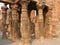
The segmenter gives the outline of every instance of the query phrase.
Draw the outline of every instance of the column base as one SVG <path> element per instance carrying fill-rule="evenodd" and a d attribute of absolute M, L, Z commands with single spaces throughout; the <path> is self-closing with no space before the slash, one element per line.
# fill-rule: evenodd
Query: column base
<path fill-rule="evenodd" d="M 13 41 L 14 42 L 19 40 L 17 36 L 15 37 L 11 35 L 8 37 L 11 41 Z"/>
<path fill-rule="evenodd" d="M 4 32 L 3 31 L 2 39 L 8 39 L 7 34 Z"/>
<path fill-rule="evenodd" d="M 53 35 L 49 33 L 45 35 L 45 38 L 50 39 L 54 38 L 53 37 Z"/>
<path fill-rule="evenodd" d="M 31 45 L 30 40 L 26 39 L 21 39 L 19 45 Z"/>

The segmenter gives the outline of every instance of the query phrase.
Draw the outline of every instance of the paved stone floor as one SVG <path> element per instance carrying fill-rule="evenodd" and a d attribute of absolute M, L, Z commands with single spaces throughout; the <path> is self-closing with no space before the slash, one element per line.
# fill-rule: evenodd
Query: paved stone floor
<path fill-rule="evenodd" d="M 54 38 L 56 39 L 46 39 L 42 41 L 35 41 L 31 44 L 34 45 L 60 45 L 60 39 L 58 38 Z"/>
<path fill-rule="evenodd" d="M 60 45 L 60 38 L 47 39 L 43 39 L 43 38 L 40 40 L 33 40 L 32 45 Z M 1 37 L 1 31 L 0 33 L 0 45 L 19 45 L 19 41 L 13 42 L 7 39 L 8 40 L 2 40 Z"/>

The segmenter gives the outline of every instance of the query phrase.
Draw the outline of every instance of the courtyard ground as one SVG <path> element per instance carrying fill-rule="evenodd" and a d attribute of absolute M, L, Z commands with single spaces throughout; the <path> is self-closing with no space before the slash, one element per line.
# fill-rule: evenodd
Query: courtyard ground
<path fill-rule="evenodd" d="M 43 38 L 40 40 L 34 40 L 32 41 L 32 45 L 60 45 L 60 38 L 58 37 L 59 38 L 47 39 L 43 39 Z M 0 33 L 0 45 L 19 45 L 19 41 L 13 42 L 7 39 L 3 40 L 2 38 L 1 40 L 1 31 Z"/>

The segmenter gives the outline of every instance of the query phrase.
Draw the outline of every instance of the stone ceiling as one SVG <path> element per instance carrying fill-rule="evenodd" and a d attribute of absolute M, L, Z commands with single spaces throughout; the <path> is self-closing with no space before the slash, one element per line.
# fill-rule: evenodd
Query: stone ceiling
<path fill-rule="evenodd" d="M 8 3 L 12 3 L 12 1 L 10 0 L 0 0 L 0 2 Z"/>
<path fill-rule="evenodd" d="M 19 2 L 20 4 L 20 1 L 30 1 L 28 0 L 0 0 L 0 2 L 11 3 L 18 3 Z M 55 0 L 29 0 L 32 1 L 39 2 L 40 4 L 41 1 L 46 3 L 47 6 L 48 4 L 48 6 L 53 4 L 53 1 Z"/>
<path fill-rule="evenodd" d="M 0 2 L 12 3 L 14 3 L 15 1 L 15 3 L 19 1 L 29 1 L 29 0 L 0 0 Z M 34 1 L 39 2 L 41 0 L 31 0 L 30 1 Z"/>

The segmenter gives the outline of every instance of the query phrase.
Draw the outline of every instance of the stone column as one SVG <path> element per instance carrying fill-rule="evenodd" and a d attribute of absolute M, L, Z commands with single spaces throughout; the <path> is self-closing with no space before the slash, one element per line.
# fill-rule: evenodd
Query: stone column
<path fill-rule="evenodd" d="M 43 34 L 43 9 L 42 4 L 38 3 L 37 4 L 38 14 L 35 25 L 35 35 L 36 39 L 40 39 L 40 38 Z"/>
<path fill-rule="evenodd" d="M 49 6 L 48 11 L 46 15 L 46 19 L 45 26 L 45 34 L 46 32 L 45 36 L 48 38 L 51 38 L 52 36 L 52 29 L 53 31 L 52 27 L 51 23 L 52 25 L 52 8 L 50 7 Z"/>
<path fill-rule="evenodd" d="M 19 20 L 18 14 L 18 10 L 17 12 L 18 8 L 18 5 L 16 4 L 11 4 L 11 8 L 12 18 L 11 22 L 12 20 L 11 25 L 11 37 L 12 41 L 16 41 L 18 38 L 18 32 L 17 34 L 18 30 L 18 18 Z"/>
<path fill-rule="evenodd" d="M 22 7 L 21 20 L 21 24 L 20 28 L 22 39 L 20 39 L 24 42 L 26 42 L 22 44 L 29 45 L 30 35 L 30 21 L 29 21 L 27 9 L 28 5 L 28 1 L 22 1 L 21 3 Z"/>
<path fill-rule="evenodd" d="M 6 23 L 7 15 L 7 9 L 6 5 L 2 7 L 2 19 L 3 29 L 3 33 L 2 38 L 5 39 L 7 38 L 7 33 L 6 35 L 7 29 Z"/>
<path fill-rule="evenodd" d="M 7 19 L 8 23 L 7 21 L 8 25 L 8 38 L 11 39 L 12 38 L 11 34 L 12 36 L 11 32 L 12 28 L 11 24 L 12 26 L 11 22 L 12 24 L 12 16 L 11 9 L 8 9 L 7 12 L 8 18 Z"/>
<path fill-rule="evenodd" d="M 30 14 L 30 18 L 31 24 L 31 31 L 33 37 L 35 34 L 35 22 L 36 14 L 36 10 L 32 10 Z"/>

